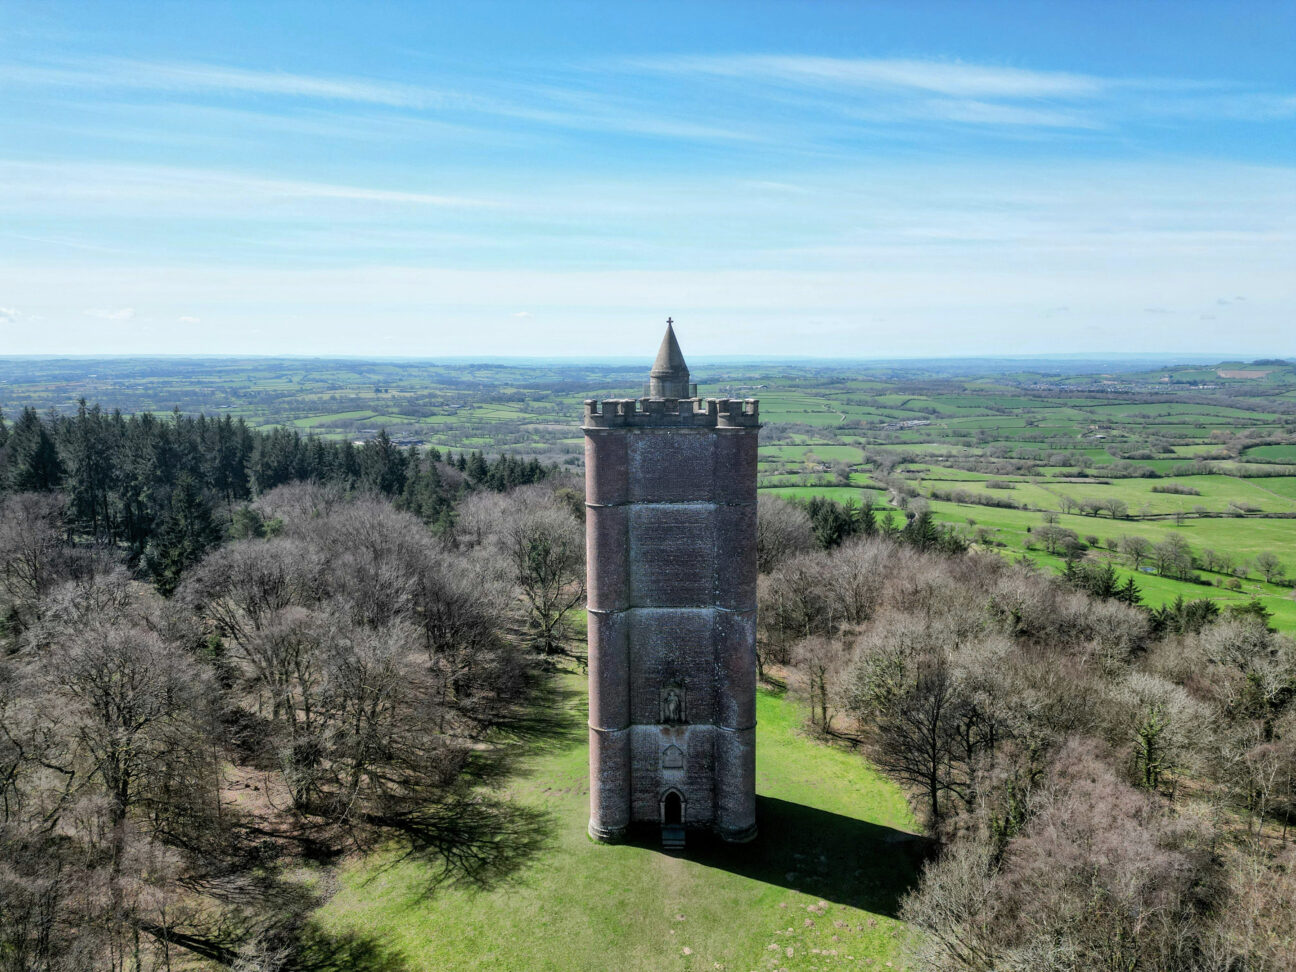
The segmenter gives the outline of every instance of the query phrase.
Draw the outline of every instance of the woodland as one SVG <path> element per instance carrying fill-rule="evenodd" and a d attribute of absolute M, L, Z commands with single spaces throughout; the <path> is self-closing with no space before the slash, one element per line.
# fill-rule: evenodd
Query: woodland
<path fill-rule="evenodd" d="M 203 418 L 110 415 L 83 405 L 75 414 L 44 417 L 24 410 L 0 436 L 0 969 L 405 968 L 372 936 L 329 933 L 315 918 L 340 862 L 379 852 L 423 863 L 428 883 L 494 887 L 547 852 L 550 820 L 499 790 L 519 759 L 554 731 L 545 702 L 554 676 L 583 664 L 584 545 L 580 478 L 534 460 L 395 445 L 383 434 L 356 446 Z M 758 518 L 760 670 L 766 685 L 791 691 L 806 719 L 800 733 L 871 764 L 904 788 L 924 826 L 920 866 L 897 908 L 909 931 L 898 960 L 928 970 L 1281 970 L 1296 963 L 1296 878 L 1289 832 L 1296 791 L 1296 649 L 1257 600 L 1222 606 L 1204 597 L 1147 608 L 1136 584 L 1094 561 L 1055 570 L 979 546 L 926 511 L 762 495 Z"/>

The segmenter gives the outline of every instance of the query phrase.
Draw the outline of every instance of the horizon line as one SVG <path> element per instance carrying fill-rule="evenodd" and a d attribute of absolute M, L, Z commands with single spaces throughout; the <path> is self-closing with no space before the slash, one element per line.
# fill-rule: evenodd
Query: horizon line
<path fill-rule="evenodd" d="M 906 361 L 932 361 L 1100 360 L 1166 358 L 1170 360 L 1194 359 L 1230 363 L 1244 358 L 1282 360 L 1296 364 L 1296 354 L 1249 352 L 1243 354 L 1206 351 L 1060 351 L 1026 353 L 925 355 L 905 354 L 860 357 L 767 354 L 723 355 L 689 354 L 692 361 L 718 363 L 737 361 L 749 363 L 776 362 L 856 363 Z M 509 355 L 485 354 L 419 355 L 377 355 L 358 353 L 307 354 L 301 353 L 225 352 L 196 353 L 74 353 L 47 353 L 0 354 L 0 361 L 152 360 L 237 359 L 278 360 L 345 360 L 427 362 L 451 361 L 611 363 L 616 362 L 638 363 L 643 355 Z"/>

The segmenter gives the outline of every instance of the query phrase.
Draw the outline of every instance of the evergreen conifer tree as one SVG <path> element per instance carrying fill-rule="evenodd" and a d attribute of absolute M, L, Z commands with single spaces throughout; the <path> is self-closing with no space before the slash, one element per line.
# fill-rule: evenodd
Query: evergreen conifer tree
<path fill-rule="evenodd" d="M 902 530 L 902 538 L 911 545 L 923 549 L 930 549 L 936 546 L 941 538 L 930 511 L 924 510 L 911 519 Z"/>
<path fill-rule="evenodd" d="M 13 427 L 8 444 L 8 479 L 10 488 L 16 491 L 49 491 L 60 487 L 64 474 L 63 465 L 53 438 L 34 409 L 29 407 L 23 410 L 20 417 Z"/>
<path fill-rule="evenodd" d="M 475 450 L 466 462 L 464 469 L 469 479 L 474 483 L 481 483 L 488 475 L 489 469 L 481 451 Z"/>
<path fill-rule="evenodd" d="M 169 597 L 174 592 L 184 571 L 199 561 L 208 550 L 220 541 L 220 531 L 213 518 L 211 506 L 191 476 L 183 472 L 177 480 L 168 509 L 161 517 L 151 539 L 146 556 L 147 568 L 160 592 Z"/>

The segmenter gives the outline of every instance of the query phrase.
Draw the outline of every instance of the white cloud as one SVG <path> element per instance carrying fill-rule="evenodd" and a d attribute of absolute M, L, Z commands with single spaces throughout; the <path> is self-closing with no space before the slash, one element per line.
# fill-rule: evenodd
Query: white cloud
<path fill-rule="evenodd" d="M 201 323 L 201 319 L 194 316 L 181 316 L 175 319 L 177 323 L 187 325 L 196 325 Z"/>
<path fill-rule="evenodd" d="M 13 324 L 17 323 L 22 315 L 16 308 L 8 307 L 0 307 L 0 324 Z"/>
<path fill-rule="evenodd" d="M 91 309 L 84 312 L 87 316 L 105 320 L 118 321 L 131 321 L 135 316 L 135 310 L 131 307 L 124 307 L 115 310 L 103 309 Z"/>
<path fill-rule="evenodd" d="M 58 86 L 92 90 L 105 87 L 137 91 L 185 92 L 195 95 L 256 95 L 371 105 L 414 112 L 454 113 L 518 119 L 579 130 L 623 132 L 683 139 L 746 139 L 753 136 L 731 128 L 653 113 L 634 112 L 623 100 L 573 88 L 493 84 L 487 92 L 452 91 L 396 82 L 352 77 L 329 77 L 247 69 L 200 63 L 153 62 L 110 58 L 95 58 L 56 66 L 9 65 L 0 68 L 0 79 L 34 86 Z"/>
<path fill-rule="evenodd" d="M 196 63 L 154 62 L 116 58 L 96 58 L 54 66 L 11 65 L 0 71 L 0 77 L 27 84 L 73 86 L 107 85 L 124 88 L 198 92 L 260 94 L 376 104 L 392 107 L 424 108 L 445 106 L 453 95 L 423 87 L 356 78 L 333 78 Z"/>
<path fill-rule="evenodd" d="M 755 79 L 815 86 L 899 89 L 964 97 L 1072 97 L 1097 95 L 1112 83 L 1099 77 L 1065 72 L 1041 71 L 930 60 L 906 59 L 856 59 L 804 56 L 766 55 L 724 55 L 712 56 L 633 59 L 622 62 L 625 66 L 663 72 Z"/>
<path fill-rule="evenodd" d="M 1248 89 L 1224 82 L 1177 78 L 1121 77 L 930 59 L 844 58 L 798 55 L 734 54 L 722 55 L 640 57 L 612 62 L 610 68 L 683 79 L 693 84 L 707 82 L 740 84 L 745 97 L 793 101 L 805 108 L 835 109 L 852 117 L 880 122 L 911 121 L 952 121 L 970 125 L 1057 128 L 1107 128 L 1115 118 L 1232 119 L 1261 123 L 1286 119 L 1296 113 L 1296 94 Z"/>
<path fill-rule="evenodd" d="M 527 311 L 521 311 L 515 312 L 512 316 L 515 318 L 524 318 L 522 319 L 530 318 L 533 316 L 531 312 Z"/>
<path fill-rule="evenodd" d="M 230 204 L 260 206 L 268 201 L 303 200 L 328 200 L 401 204 L 441 207 L 477 207 L 494 205 L 484 200 L 405 190 L 304 181 L 268 179 L 233 172 L 175 167 L 86 163 L 60 163 L 36 164 L 0 159 L 0 183 L 7 187 L 6 199 L 36 204 L 42 212 L 49 203 L 64 200 L 101 200 L 115 204 L 146 202 L 192 203 L 205 210 Z"/>

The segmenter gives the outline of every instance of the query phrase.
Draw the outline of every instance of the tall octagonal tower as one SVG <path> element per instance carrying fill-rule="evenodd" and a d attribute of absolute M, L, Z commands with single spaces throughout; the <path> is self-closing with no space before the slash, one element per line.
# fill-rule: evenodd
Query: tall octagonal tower
<path fill-rule="evenodd" d="M 591 807 L 589 834 L 599 841 L 618 841 L 634 824 L 660 824 L 667 845 L 682 845 L 686 829 L 710 829 L 731 842 L 755 837 L 755 752 L 756 494 L 758 403 L 754 400 L 698 399 L 670 321 L 642 399 L 586 400 L 583 427 L 586 445 Z"/>

